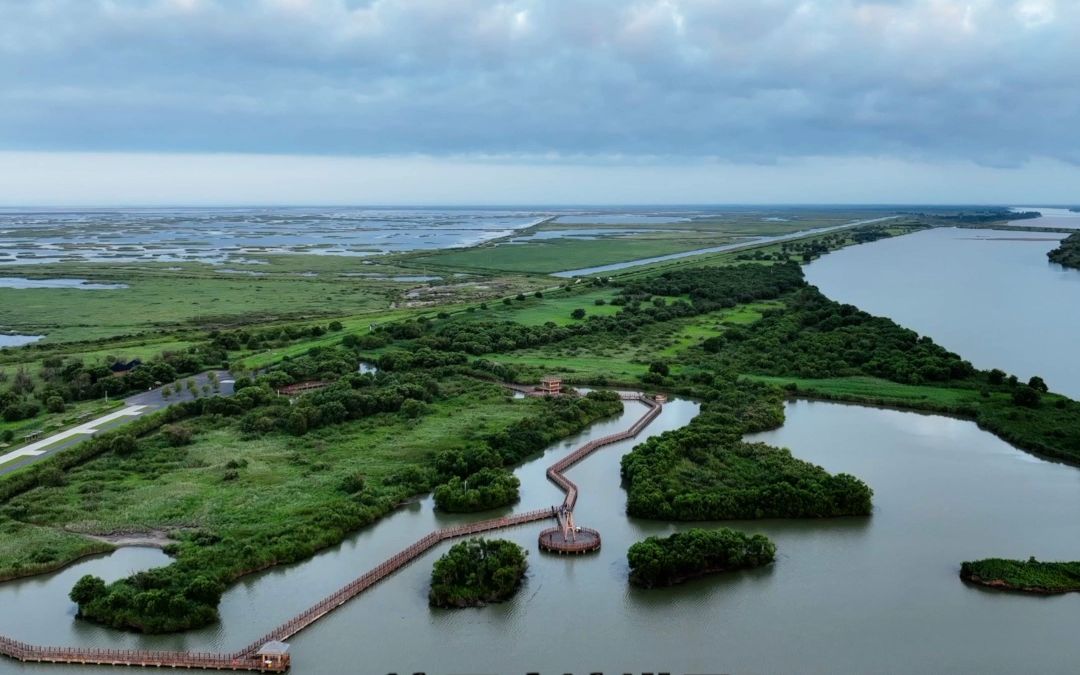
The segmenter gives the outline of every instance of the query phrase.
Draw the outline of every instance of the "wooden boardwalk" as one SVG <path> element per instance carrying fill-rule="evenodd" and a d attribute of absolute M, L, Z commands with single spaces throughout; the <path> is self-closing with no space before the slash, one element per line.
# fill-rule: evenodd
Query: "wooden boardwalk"
<path fill-rule="evenodd" d="M 443 541 L 550 519 L 557 519 L 560 507 L 552 507 L 435 530 L 247 646 L 229 654 L 41 646 L 28 644 L 0 636 L 0 655 L 24 662 L 31 662 L 235 670 L 266 672 L 283 672 L 290 666 L 287 656 L 281 660 L 265 659 L 257 654 L 268 643 L 285 641 L 424 554 Z M 627 430 L 588 442 L 547 469 L 547 477 L 565 492 L 563 507 L 572 511 L 578 496 L 578 487 L 562 473 L 600 448 L 636 436 L 661 413 L 662 406 L 651 398 L 635 393 L 619 394 L 625 400 L 639 400 L 650 409 Z"/>

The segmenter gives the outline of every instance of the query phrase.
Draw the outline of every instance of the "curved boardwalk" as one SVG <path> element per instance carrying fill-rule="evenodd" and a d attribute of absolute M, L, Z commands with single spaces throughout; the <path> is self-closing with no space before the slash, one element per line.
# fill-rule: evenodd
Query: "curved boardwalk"
<path fill-rule="evenodd" d="M 266 644 L 287 640 L 369 588 L 422 555 L 442 541 L 559 517 L 560 507 L 552 507 L 435 530 L 343 587 L 240 650 L 227 654 L 215 653 L 181 652 L 54 647 L 31 645 L 0 636 L 0 655 L 26 662 L 112 665 L 282 672 L 289 668 L 289 657 L 276 659 L 263 657 L 259 653 Z M 649 411 L 627 430 L 588 442 L 547 469 L 547 477 L 566 493 L 562 506 L 572 511 L 578 496 L 578 486 L 563 475 L 565 471 L 601 447 L 634 437 L 660 414 L 662 406 L 653 399 L 637 393 L 622 393 L 623 400 L 639 400 L 649 407 Z"/>

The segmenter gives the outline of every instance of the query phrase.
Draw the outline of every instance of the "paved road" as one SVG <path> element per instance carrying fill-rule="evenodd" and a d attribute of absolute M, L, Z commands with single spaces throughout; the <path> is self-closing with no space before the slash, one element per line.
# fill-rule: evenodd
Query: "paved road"
<path fill-rule="evenodd" d="M 166 399 L 162 393 L 164 386 L 127 397 L 123 408 L 72 428 L 60 432 L 12 451 L 0 456 L 0 476 L 38 461 L 43 458 L 72 447 L 101 432 L 115 428 L 143 415 L 159 410 L 171 404 L 195 398 L 185 387 L 180 387 L 181 392 Z M 234 378 L 226 371 L 215 371 L 219 380 L 221 395 L 229 396 L 233 393 Z M 209 383 L 208 372 L 193 377 L 198 387 Z"/>

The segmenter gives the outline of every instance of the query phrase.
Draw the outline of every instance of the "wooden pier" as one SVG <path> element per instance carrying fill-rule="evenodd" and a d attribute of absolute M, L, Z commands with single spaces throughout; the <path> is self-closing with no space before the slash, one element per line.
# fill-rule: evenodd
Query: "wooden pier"
<path fill-rule="evenodd" d="M 571 512 L 578 497 L 578 487 L 562 473 L 601 447 L 634 437 L 660 414 L 662 406 L 651 398 L 635 393 L 619 394 L 625 400 L 639 400 L 649 407 L 649 411 L 627 430 L 588 442 L 547 469 L 547 477 L 566 493 L 562 505 L 435 530 L 252 643 L 232 653 L 211 653 L 38 646 L 0 636 L 0 655 L 23 662 L 202 669 L 266 672 L 283 672 L 289 669 L 290 662 L 285 641 L 424 554 L 443 541 L 560 517 L 560 513 Z M 588 530 L 595 534 L 598 547 L 600 533 Z M 562 552 L 581 552 L 567 549 Z"/>

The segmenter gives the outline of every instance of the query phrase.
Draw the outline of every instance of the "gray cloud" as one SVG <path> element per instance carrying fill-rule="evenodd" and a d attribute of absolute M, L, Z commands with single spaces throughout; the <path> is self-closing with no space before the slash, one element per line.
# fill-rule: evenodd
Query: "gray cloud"
<path fill-rule="evenodd" d="M 588 0 L 337 0 L 41 0 L 0 5 L 0 148 L 12 150 L 101 150 L 331 154 L 530 155 L 657 158 L 713 157 L 742 162 L 771 162 L 784 157 L 835 155 L 884 156 L 922 160 L 965 158 L 992 166 L 1016 166 L 1035 156 L 1080 163 L 1080 3 L 1061 0 L 653 0 L 637 2 Z"/>

